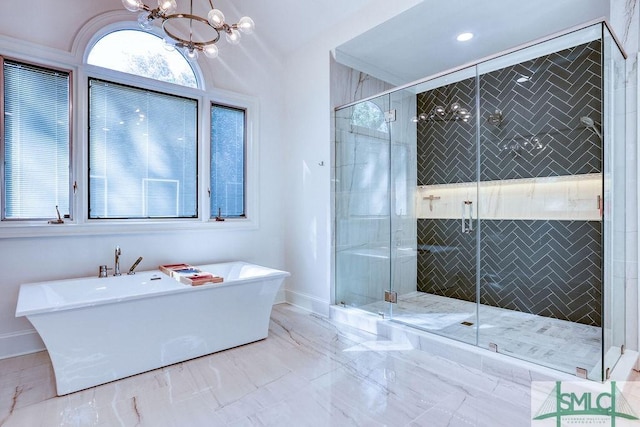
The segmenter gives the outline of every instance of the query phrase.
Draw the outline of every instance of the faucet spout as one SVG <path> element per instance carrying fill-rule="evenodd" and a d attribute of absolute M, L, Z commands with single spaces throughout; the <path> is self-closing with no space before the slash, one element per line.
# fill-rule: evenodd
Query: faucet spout
<path fill-rule="evenodd" d="M 120 260 L 121 250 L 119 246 L 116 246 L 115 251 L 115 261 L 114 272 L 114 276 L 119 276 L 121 275 L 120 268 Z"/>

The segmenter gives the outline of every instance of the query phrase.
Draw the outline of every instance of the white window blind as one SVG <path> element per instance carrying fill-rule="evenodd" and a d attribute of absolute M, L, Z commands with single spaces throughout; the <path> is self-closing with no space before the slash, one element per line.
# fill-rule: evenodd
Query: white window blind
<path fill-rule="evenodd" d="M 245 110 L 227 106 L 213 104 L 211 110 L 211 217 L 242 217 L 246 216 L 245 207 L 245 157 L 246 153 Z"/>
<path fill-rule="evenodd" d="M 7 60 L 3 60 L 3 116 L 4 142 L 2 154 L 4 162 L 3 187 L 3 220 L 24 220 L 56 218 L 56 205 L 62 215 L 70 216 L 70 201 L 71 197 L 70 174 L 70 77 L 69 73 Z"/>
<path fill-rule="evenodd" d="M 108 82 L 91 78 L 89 94 L 89 218 L 197 218 L 197 104 L 196 100 Z"/>

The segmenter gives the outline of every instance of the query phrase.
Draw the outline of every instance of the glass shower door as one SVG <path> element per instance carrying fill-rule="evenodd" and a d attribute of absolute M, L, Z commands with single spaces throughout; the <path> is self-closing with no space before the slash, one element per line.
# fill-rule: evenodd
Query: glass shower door
<path fill-rule="evenodd" d="M 353 307 L 388 316 L 391 307 L 385 300 L 385 291 L 389 291 L 391 280 L 391 240 L 392 236 L 390 216 L 390 127 L 385 114 L 390 110 L 388 94 L 338 109 L 335 113 L 335 279 L 336 304 Z"/>
<path fill-rule="evenodd" d="M 602 113 L 602 44 L 600 27 L 596 26 L 512 53 L 478 65 L 480 116 L 480 174 L 479 197 L 481 229 L 480 276 L 479 346 L 581 376 L 601 380 L 603 259 L 603 143 L 599 129 Z"/>
<path fill-rule="evenodd" d="M 392 267 L 393 288 L 398 294 L 398 304 L 393 306 L 393 320 L 430 332 L 472 344 L 477 342 L 476 266 L 477 262 L 477 190 L 476 82 L 474 69 L 448 74 L 392 94 L 391 105 L 396 111 L 396 120 L 392 124 L 392 201 L 391 228 L 397 237 L 392 241 L 398 250 L 411 246 L 415 254 L 412 259 L 397 250 Z M 406 212 L 403 207 L 406 199 L 412 199 Z M 409 238 L 409 232 L 414 233 L 414 239 Z M 405 157 L 410 163 L 410 169 L 406 164 Z"/>

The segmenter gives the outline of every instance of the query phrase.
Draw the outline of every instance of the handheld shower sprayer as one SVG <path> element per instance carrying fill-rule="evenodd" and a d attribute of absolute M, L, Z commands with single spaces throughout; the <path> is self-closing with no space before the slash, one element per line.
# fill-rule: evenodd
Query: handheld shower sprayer
<path fill-rule="evenodd" d="M 582 116 L 581 118 L 580 116 L 580 121 L 585 127 L 591 129 L 600 139 L 602 143 L 603 137 L 600 131 L 594 121 L 594 120 L 587 116 Z"/>

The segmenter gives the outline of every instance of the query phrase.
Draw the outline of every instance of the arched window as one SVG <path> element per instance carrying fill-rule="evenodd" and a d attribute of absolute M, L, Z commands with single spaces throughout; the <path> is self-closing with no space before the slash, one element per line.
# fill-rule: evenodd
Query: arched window
<path fill-rule="evenodd" d="M 88 215 L 89 220 L 172 218 L 194 218 L 198 216 L 198 148 L 198 99 L 178 88 L 168 88 L 162 85 L 151 85 L 153 89 L 143 82 L 138 85 L 135 79 L 128 79 L 126 84 L 89 75 L 89 122 L 88 142 L 89 160 Z M 191 88 L 199 88 L 195 67 L 175 48 L 168 50 L 162 38 L 154 34 L 133 29 L 120 29 L 107 33 L 91 46 L 87 56 L 87 64 Z"/>
<path fill-rule="evenodd" d="M 174 48 L 168 48 L 161 37 L 139 30 L 125 29 L 111 32 L 99 39 L 92 47 L 87 58 L 87 63 L 93 65 L 111 69 L 118 71 L 194 88 L 198 87 L 196 75 L 192 66 L 186 58 Z"/>
<path fill-rule="evenodd" d="M 374 130 L 385 133 L 389 132 L 388 125 L 385 120 L 385 114 L 379 106 L 370 101 L 366 101 L 357 104 L 353 110 L 351 123 L 354 125 Z"/>

